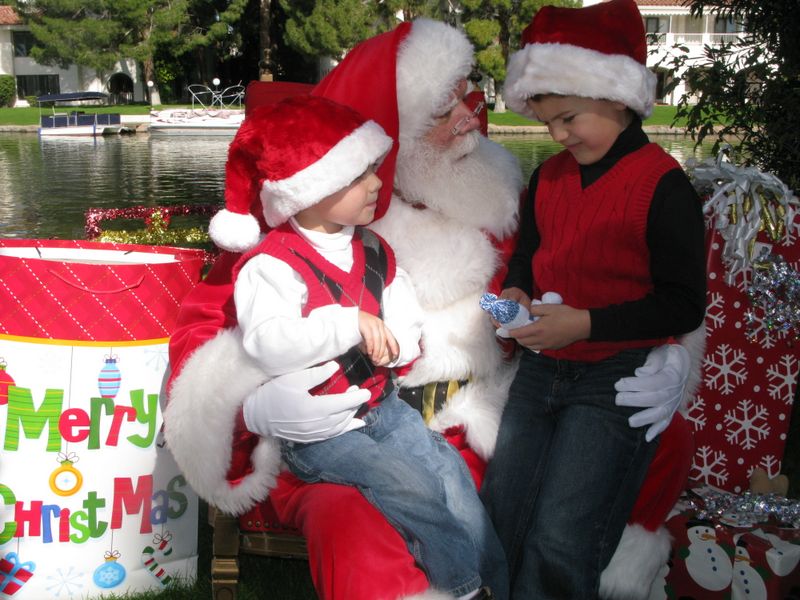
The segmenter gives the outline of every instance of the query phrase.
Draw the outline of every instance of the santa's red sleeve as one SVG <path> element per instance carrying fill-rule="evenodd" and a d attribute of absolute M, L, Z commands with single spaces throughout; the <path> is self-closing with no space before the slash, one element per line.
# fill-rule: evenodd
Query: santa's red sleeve
<path fill-rule="evenodd" d="M 169 348 L 171 374 L 167 386 L 167 406 L 164 412 L 165 437 L 173 456 L 192 487 L 202 498 L 228 513 L 239 514 L 266 497 L 279 471 L 280 459 L 279 447 L 275 440 L 254 435 L 244 428 L 241 416 L 241 408 L 245 397 L 267 379 L 261 370 L 243 350 L 240 331 L 235 325 L 231 268 L 240 255 L 223 253 L 217 260 L 208 275 L 183 301 Z"/>

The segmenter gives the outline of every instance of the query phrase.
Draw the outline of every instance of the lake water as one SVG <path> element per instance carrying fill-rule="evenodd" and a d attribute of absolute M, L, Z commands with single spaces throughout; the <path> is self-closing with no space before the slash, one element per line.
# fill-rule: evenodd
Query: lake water
<path fill-rule="evenodd" d="M 90 208 L 119 208 L 141 205 L 151 206 L 164 205 L 222 203 L 224 184 L 224 166 L 230 137 L 159 137 L 143 134 L 86 139 L 40 139 L 36 134 L 0 134 L 0 237 L 84 239 L 85 211 Z M 561 149 L 546 134 L 492 136 L 494 140 L 508 148 L 520 161 L 526 180 L 534 166 Z M 682 164 L 689 156 L 705 157 L 710 150 L 703 146 L 695 153 L 692 140 L 680 136 L 651 136 Z M 185 225 L 194 225 L 189 218 Z"/>

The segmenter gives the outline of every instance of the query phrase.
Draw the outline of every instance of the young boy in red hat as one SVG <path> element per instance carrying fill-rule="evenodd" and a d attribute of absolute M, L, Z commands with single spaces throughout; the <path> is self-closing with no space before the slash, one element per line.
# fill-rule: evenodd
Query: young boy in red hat
<path fill-rule="evenodd" d="M 209 226 L 210 237 L 223 249 L 244 253 L 233 269 L 235 309 L 244 349 L 271 378 L 325 363 L 331 376 L 314 390 L 317 395 L 336 394 L 357 386 L 364 392 L 364 406 L 342 431 L 305 443 L 281 439 L 281 456 L 296 476 L 309 483 L 326 482 L 355 486 L 395 525 L 436 588 L 460 598 L 493 598 L 486 582 L 498 588 L 498 598 L 505 598 L 507 571 L 501 547 L 461 456 L 442 436 L 427 429 L 419 412 L 398 398 L 390 369 L 408 364 L 420 355 L 421 311 L 408 275 L 396 266 L 392 249 L 376 234 L 363 227 L 373 221 L 382 180 L 374 172 L 393 144 L 380 126 L 351 109 L 324 98 L 305 95 L 256 109 L 243 123 L 231 145 L 226 166 L 226 208 L 215 215 Z M 271 230 L 260 240 L 259 211 Z M 250 404 L 243 411 L 245 423 L 258 408 Z"/>
<path fill-rule="evenodd" d="M 501 296 L 531 306 L 531 299 L 552 291 L 562 295 L 563 305 L 539 304 L 529 310 L 539 320 L 510 332 L 523 348 L 520 365 L 504 410 L 495 455 L 488 468 L 481 492 L 504 545 L 510 567 L 513 599 L 582 599 L 598 597 L 599 578 L 618 542 L 658 442 L 642 427 L 628 426 L 633 409 L 615 403 L 615 381 L 637 372 L 649 351 L 673 336 L 690 332 L 702 323 L 705 307 L 704 228 L 700 201 L 680 165 L 642 132 L 642 120 L 653 111 L 656 77 L 646 66 L 646 38 L 641 17 L 634 0 L 613 0 L 577 10 L 548 6 L 540 9 L 523 35 L 523 47 L 510 59 L 504 95 L 514 111 L 545 123 L 552 138 L 566 148 L 534 170 L 521 216 L 520 235 Z"/>

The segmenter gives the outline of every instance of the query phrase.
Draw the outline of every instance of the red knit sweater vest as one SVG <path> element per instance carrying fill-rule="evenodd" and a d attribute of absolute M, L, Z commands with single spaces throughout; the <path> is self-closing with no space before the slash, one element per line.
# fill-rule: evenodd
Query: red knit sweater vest
<path fill-rule="evenodd" d="M 357 227 L 352 240 L 353 264 L 349 273 L 340 269 L 322 256 L 287 223 L 268 233 L 259 245 L 241 258 L 234 270 L 234 279 L 244 263 L 256 254 L 265 253 L 284 261 L 301 276 L 308 290 L 308 298 L 300 313 L 306 318 L 313 309 L 333 304 L 338 304 L 346 307 L 357 306 L 364 311 L 382 317 L 381 303 L 383 290 L 393 281 L 396 269 L 395 257 L 391 249 L 381 237 L 366 229 Z M 376 405 L 392 391 L 391 371 L 384 367 L 377 367 L 355 346 L 336 359 L 340 367 L 329 379 L 310 391 L 316 395 L 342 393 L 353 385 L 370 390 L 371 395 L 366 408 Z"/>
<path fill-rule="evenodd" d="M 567 150 L 547 160 L 541 167 L 535 201 L 535 219 L 542 242 L 533 257 L 532 266 L 536 297 L 547 291 L 559 292 L 566 305 L 583 309 L 606 306 L 639 299 L 654 289 L 649 268 L 650 255 L 646 240 L 648 213 L 656 186 L 665 173 L 680 165 L 656 144 L 650 143 L 620 159 L 611 169 L 586 189 L 582 189 L 579 165 Z M 546 350 L 541 353 L 555 358 L 580 361 L 598 361 L 627 348 L 647 347 L 664 343 L 664 339 L 649 339 L 611 342 L 581 340 L 559 350 Z"/>

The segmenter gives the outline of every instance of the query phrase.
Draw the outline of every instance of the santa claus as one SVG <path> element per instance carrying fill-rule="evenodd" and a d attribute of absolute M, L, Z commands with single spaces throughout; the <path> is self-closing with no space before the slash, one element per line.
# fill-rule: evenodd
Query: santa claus
<path fill-rule="evenodd" d="M 426 317 L 423 333 L 423 356 L 399 378 L 404 396 L 430 418 L 430 425 L 459 447 L 479 486 L 485 462 L 491 458 L 506 392 L 516 364 L 496 339 L 494 328 L 479 306 L 479 297 L 502 281 L 504 261 L 513 244 L 522 182 L 519 165 L 509 152 L 479 134 L 476 112 L 463 102 L 474 51 L 462 32 L 443 24 L 421 18 L 359 44 L 312 92 L 350 106 L 379 123 L 396 142 L 378 171 L 384 183 L 376 222 L 371 226 L 393 246 L 398 263 L 410 274 Z M 239 515 L 268 497 L 284 524 L 299 529 L 307 540 L 312 578 L 320 598 L 355 600 L 446 597 L 430 587 L 399 535 L 356 489 L 329 484 L 304 484 L 282 470 L 275 436 L 304 442 L 327 438 L 348 429 L 362 397 L 358 391 L 325 398 L 307 393 L 330 374 L 325 366 L 267 381 L 260 369 L 242 351 L 232 307 L 230 269 L 238 255 L 222 254 L 208 276 L 185 301 L 170 346 L 172 375 L 164 418 L 167 442 L 188 480 L 200 496 L 224 511 Z M 688 367 L 686 353 L 677 345 L 656 349 L 639 377 L 621 382 L 628 403 L 643 407 L 637 422 L 662 432 L 662 445 L 614 559 L 604 575 L 603 595 L 616 598 L 645 597 L 651 582 L 669 552 L 669 540 L 662 525 L 685 480 L 692 450 L 688 430 L 680 416 L 667 428 L 683 393 Z M 263 223 L 260 202 L 253 201 L 253 214 Z"/>

